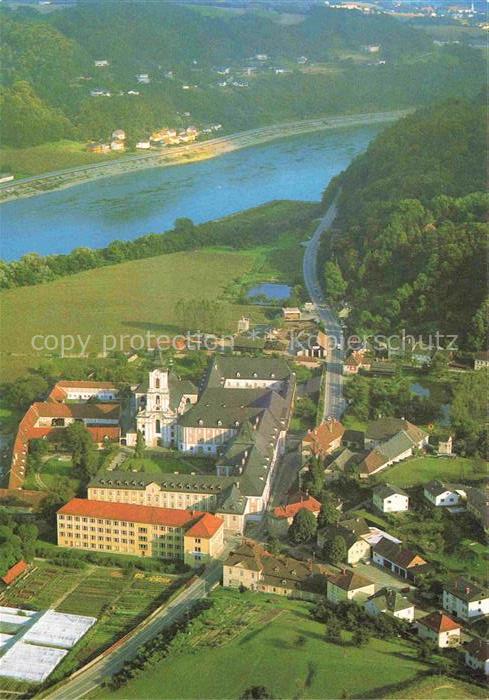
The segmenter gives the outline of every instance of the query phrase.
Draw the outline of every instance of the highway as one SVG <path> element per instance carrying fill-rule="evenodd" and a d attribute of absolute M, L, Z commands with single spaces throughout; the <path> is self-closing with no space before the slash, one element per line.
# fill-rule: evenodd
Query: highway
<path fill-rule="evenodd" d="M 135 656 L 142 645 L 185 614 L 195 602 L 205 597 L 214 585 L 220 581 L 222 573 L 222 561 L 218 561 L 209 565 L 202 575 L 185 588 L 167 605 L 157 610 L 139 626 L 138 631 L 125 640 L 108 655 L 84 667 L 69 679 L 41 696 L 50 700 L 75 700 L 85 696 L 98 687 L 120 669 L 124 663 Z"/>
<path fill-rule="evenodd" d="M 345 408 L 345 403 L 342 392 L 343 378 L 342 374 L 343 350 L 343 331 L 333 310 L 326 304 L 319 281 L 317 265 L 317 259 L 321 238 L 325 231 L 330 228 L 337 214 L 336 202 L 333 202 L 319 223 L 305 250 L 303 261 L 303 274 L 305 285 L 311 300 L 318 308 L 319 314 L 330 342 L 331 349 L 328 354 L 325 376 L 323 419 L 330 417 L 340 418 Z"/>
<path fill-rule="evenodd" d="M 277 124 L 223 136 L 182 146 L 170 147 L 141 154 L 128 155 L 112 160 L 86 165 L 81 165 L 17 179 L 0 184 L 0 201 L 7 201 L 11 198 L 30 196 L 62 187 L 70 186 L 99 177 L 107 177 L 145 168 L 175 165 L 184 162 L 217 156 L 232 151 L 295 135 L 326 129 L 351 126 L 358 126 L 395 121 L 413 110 L 398 110 L 398 111 L 342 115 Z"/>

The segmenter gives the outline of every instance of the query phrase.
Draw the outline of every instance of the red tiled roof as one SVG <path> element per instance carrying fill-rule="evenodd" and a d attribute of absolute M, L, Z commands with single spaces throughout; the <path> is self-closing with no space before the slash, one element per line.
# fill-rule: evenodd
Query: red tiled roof
<path fill-rule="evenodd" d="M 25 561 L 21 560 L 11 567 L 1 579 L 5 585 L 9 585 L 14 582 L 17 577 L 21 574 L 28 568 L 28 564 Z"/>
<path fill-rule="evenodd" d="M 385 465 L 388 460 L 378 449 L 374 449 L 360 462 L 359 467 L 360 473 L 365 474 L 369 474 L 373 473 Z"/>
<path fill-rule="evenodd" d="M 184 528 L 196 524 L 206 515 L 211 515 L 199 511 L 195 511 L 118 503 L 74 498 L 58 510 L 58 514 L 84 516 L 110 520 L 125 521 Z M 216 522 L 216 531 L 223 522 L 219 517 L 211 516 Z M 206 520 L 205 528 L 210 526 L 210 521 Z M 206 537 L 205 533 L 197 536 Z"/>
<path fill-rule="evenodd" d="M 69 380 L 61 380 L 55 385 L 57 386 L 69 388 L 79 388 L 83 389 L 87 388 L 116 390 L 118 386 L 111 382 L 97 381 L 91 381 Z"/>
<path fill-rule="evenodd" d="M 206 512 L 185 534 L 187 536 L 205 538 L 211 538 L 220 528 L 224 523 L 223 519 L 214 515 Z"/>
<path fill-rule="evenodd" d="M 343 436 L 345 430 L 343 426 L 339 421 L 333 419 L 321 423 L 318 427 L 313 430 L 309 430 L 306 436 L 304 437 L 303 442 L 310 445 L 313 452 L 319 453 L 328 451 L 334 441 Z"/>
<path fill-rule="evenodd" d="M 273 514 L 276 518 L 287 519 L 295 516 L 297 512 L 302 509 L 306 509 L 314 513 L 321 511 L 321 503 L 311 496 L 308 496 L 306 499 L 297 501 L 283 506 L 274 507 Z"/>
<path fill-rule="evenodd" d="M 454 630 L 461 629 L 461 626 L 448 616 L 439 612 L 434 612 L 419 620 L 419 624 L 429 628 L 437 633 L 441 633 Z"/>
<path fill-rule="evenodd" d="M 87 428 L 92 437 L 93 441 L 96 443 L 100 443 L 104 442 L 105 437 L 111 441 L 119 441 L 120 435 L 120 430 L 119 426 L 106 426 L 88 426 Z"/>

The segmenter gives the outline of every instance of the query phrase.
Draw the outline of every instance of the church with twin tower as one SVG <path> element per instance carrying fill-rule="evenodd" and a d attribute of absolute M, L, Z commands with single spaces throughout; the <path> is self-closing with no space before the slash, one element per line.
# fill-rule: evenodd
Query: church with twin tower
<path fill-rule="evenodd" d="M 196 403 L 198 398 L 197 388 L 189 381 L 179 379 L 171 370 L 163 369 L 155 369 L 148 374 L 147 381 L 138 386 L 133 396 L 133 408 L 135 415 L 136 431 L 126 433 L 126 445 L 131 446 L 135 445 L 138 430 L 143 434 L 146 446 L 151 447 L 161 446 L 166 447 L 176 447 L 177 433 L 177 420 L 191 405 Z"/>

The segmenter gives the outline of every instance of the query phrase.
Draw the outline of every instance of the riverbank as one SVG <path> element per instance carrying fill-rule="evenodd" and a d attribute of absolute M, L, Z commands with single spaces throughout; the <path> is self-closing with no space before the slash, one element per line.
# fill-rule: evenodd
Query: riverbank
<path fill-rule="evenodd" d="M 125 156 L 115 160 L 56 171 L 0 185 L 0 203 L 33 196 L 78 185 L 96 179 L 120 175 L 143 169 L 166 167 L 210 159 L 237 150 L 292 136 L 324 130 L 380 124 L 397 120 L 412 110 L 396 110 L 398 111 L 335 116 L 312 120 L 306 120 L 265 127 L 188 145 L 142 155 Z"/>

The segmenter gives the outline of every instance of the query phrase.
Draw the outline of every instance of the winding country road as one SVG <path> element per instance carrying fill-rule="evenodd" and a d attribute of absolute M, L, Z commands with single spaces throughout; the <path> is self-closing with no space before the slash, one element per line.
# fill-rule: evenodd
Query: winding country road
<path fill-rule="evenodd" d="M 345 408 L 345 403 L 342 392 L 343 378 L 342 374 L 343 350 L 343 331 L 333 310 L 326 304 L 319 281 L 317 266 L 317 257 L 322 236 L 326 230 L 330 228 L 337 214 L 336 200 L 330 206 L 318 225 L 305 250 L 303 261 L 303 276 L 306 287 L 312 302 L 316 305 L 330 343 L 331 350 L 329 351 L 325 375 L 323 419 L 330 417 L 340 418 Z"/>

